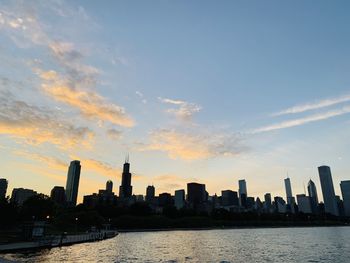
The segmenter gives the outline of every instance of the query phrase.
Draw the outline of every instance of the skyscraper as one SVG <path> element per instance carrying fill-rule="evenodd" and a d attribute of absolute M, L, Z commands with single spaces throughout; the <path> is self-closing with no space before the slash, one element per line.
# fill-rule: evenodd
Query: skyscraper
<path fill-rule="evenodd" d="M 68 171 L 66 186 L 66 199 L 69 206 L 76 206 L 78 193 L 79 184 L 81 168 L 80 161 L 76 160 L 75 160 L 70 163 L 70 165 Z"/>
<path fill-rule="evenodd" d="M 2 178 L 0 178 L 0 199 L 4 199 L 6 196 L 7 189 L 8 185 L 8 181 L 6 179 Z"/>
<path fill-rule="evenodd" d="M 113 190 L 113 182 L 110 180 L 109 179 L 106 183 L 106 193 L 111 194 L 112 194 Z"/>
<path fill-rule="evenodd" d="M 224 206 L 237 206 L 239 205 L 239 201 L 237 192 L 230 190 L 223 190 L 221 193 L 221 198 L 223 207 Z"/>
<path fill-rule="evenodd" d="M 297 195 L 297 200 L 298 204 L 299 212 L 303 213 L 308 214 L 312 213 L 312 209 L 310 200 L 311 198 L 310 197 L 305 195 L 306 194 L 301 194 Z"/>
<path fill-rule="evenodd" d="M 264 204 L 266 212 L 269 212 L 267 213 L 271 212 L 272 201 L 271 194 L 272 193 L 266 193 L 264 196 Z"/>
<path fill-rule="evenodd" d="M 181 189 L 180 190 L 176 190 L 175 193 L 175 199 L 174 197 L 175 203 L 175 207 L 178 209 L 180 209 L 184 207 L 185 205 L 185 190 Z"/>
<path fill-rule="evenodd" d="M 313 214 L 314 213 L 318 213 L 318 199 L 316 187 L 315 183 L 310 179 L 308 183 L 307 190 L 308 188 L 308 196 L 309 194 L 311 205 Z"/>
<path fill-rule="evenodd" d="M 133 195 L 132 194 L 131 177 L 130 168 L 129 158 L 127 157 L 126 159 L 123 167 L 122 180 L 119 190 L 119 197 L 122 198 L 129 198 Z"/>
<path fill-rule="evenodd" d="M 197 206 L 198 205 L 204 203 L 206 200 L 206 195 L 205 184 L 193 183 L 188 183 L 187 186 L 187 198 L 189 203 L 192 208 L 196 208 Z"/>
<path fill-rule="evenodd" d="M 347 181 L 341 181 L 340 186 L 342 194 L 344 208 L 345 216 L 350 217 L 350 180 L 345 180 Z"/>
<path fill-rule="evenodd" d="M 294 199 L 292 193 L 291 182 L 289 177 L 285 179 L 284 179 L 286 194 L 287 204 L 291 205 L 294 204 Z"/>
<path fill-rule="evenodd" d="M 332 179 L 331 170 L 329 166 L 319 166 L 318 169 L 321 185 L 324 203 L 325 208 L 325 212 L 337 216 L 339 215 L 335 193 Z"/>
<path fill-rule="evenodd" d="M 146 192 L 146 202 L 151 203 L 154 201 L 155 197 L 155 188 L 152 184 L 152 187 L 150 184 L 148 187 L 147 185 Z"/>
<path fill-rule="evenodd" d="M 246 182 L 243 178 L 242 180 L 239 180 L 239 201 L 241 206 L 245 207 L 246 205 L 247 193 L 247 189 Z"/>

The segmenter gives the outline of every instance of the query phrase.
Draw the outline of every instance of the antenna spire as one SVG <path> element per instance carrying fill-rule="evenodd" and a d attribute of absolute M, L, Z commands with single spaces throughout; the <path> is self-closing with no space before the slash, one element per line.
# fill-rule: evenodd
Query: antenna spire
<path fill-rule="evenodd" d="M 127 153 L 125 159 L 125 163 L 129 163 L 129 153 Z"/>

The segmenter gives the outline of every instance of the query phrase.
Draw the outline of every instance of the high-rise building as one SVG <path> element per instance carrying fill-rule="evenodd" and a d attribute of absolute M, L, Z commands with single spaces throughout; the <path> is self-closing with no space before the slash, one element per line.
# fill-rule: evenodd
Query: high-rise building
<path fill-rule="evenodd" d="M 151 203 L 153 203 L 155 199 L 155 187 L 153 185 L 149 185 L 148 187 L 147 185 L 146 192 L 146 202 Z"/>
<path fill-rule="evenodd" d="M 130 164 L 128 158 L 129 157 L 127 157 L 123 166 L 122 181 L 119 190 L 119 197 L 123 199 L 124 198 L 130 198 L 132 195 L 131 176 L 133 175 L 130 173 Z"/>
<path fill-rule="evenodd" d="M 289 177 L 285 179 L 284 179 L 286 194 L 287 204 L 291 206 L 294 205 L 295 201 L 295 200 L 292 194 L 292 190 L 290 178 Z"/>
<path fill-rule="evenodd" d="M 65 191 L 64 187 L 60 186 L 55 186 L 51 191 L 50 197 L 51 199 L 52 200 L 58 204 L 64 205 L 66 201 Z"/>
<path fill-rule="evenodd" d="M 340 186 L 343 200 L 343 204 L 344 208 L 345 216 L 350 217 L 350 180 L 345 180 L 347 181 L 341 181 Z"/>
<path fill-rule="evenodd" d="M 37 192 L 33 190 L 29 189 L 19 188 L 14 188 L 11 195 L 11 200 L 10 198 L 11 203 L 14 203 L 18 205 L 18 206 L 22 206 L 24 202 L 30 198 L 31 197 L 37 194 Z"/>
<path fill-rule="evenodd" d="M 318 169 L 321 185 L 324 203 L 325 208 L 325 212 L 337 216 L 339 215 L 338 207 L 335 195 L 335 193 L 332 179 L 331 170 L 329 166 L 319 166 Z"/>
<path fill-rule="evenodd" d="M 273 198 L 275 199 L 274 200 L 275 208 L 276 212 L 281 213 L 285 213 L 287 212 L 286 207 L 286 203 L 284 199 L 282 197 L 277 196 Z"/>
<path fill-rule="evenodd" d="M 2 178 L 0 178 L 0 199 L 2 199 L 6 198 L 6 194 L 8 185 L 8 181 L 6 179 Z"/>
<path fill-rule="evenodd" d="M 109 179 L 106 183 L 106 193 L 111 194 L 113 193 L 113 182 L 110 180 Z"/>
<path fill-rule="evenodd" d="M 243 179 L 241 180 L 239 180 L 239 204 L 244 207 L 246 207 L 247 191 L 246 181 Z"/>
<path fill-rule="evenodd" d="M 271 212 L 272 201 L 271 194 L 272 193 L 266 193 L 264 196 L 264 207 L 266 211 L 267 212 Z"/>
<path fill-rule="evenodd" d="M 312 213 L 311 200 L 311 198 L 310 197 L 305 195 L 306 194 L 301 194 L 297 195 L 297 200 L 299 212 L 303 213 L 308 214 Z"/>
<path fill-rule="evenodd" d="M 188 202 L 192 208 L 196 208 L 197 206 L 206 202 L 206 197 L 207 197 L 205 188 L 205 184 L 193 183 L 188 183 L 187 186 L 187 196 Z"/>
<path fill-rule="evenodd" d="M 80 161 L 76 160 L 75 160 L 70 163 L 70 165 L 68 171 L 66 186 L 66 196 L 67 204 L 70 206 L 76 206 L 77 201 L 79 184 L 81 168 Z"/>
<path fill-rule="evenodd" d="M 223 190 L 221 193 L 221 198 L 223 207 L 224 206 L 237 206 L 239 205 L 239 201 L 237 192 L 230 190 Z"/>
<path fill-rule="evenodd" d="M 318 197 L 315 183 L 310 179 L 308 183 L 307 190 L 308 188 L 308 194 L 310 198 L 311 205 L 312 211 L 312 213 L 317 213 L 319 212 L 318 205 Z"/>
<path fill-rule="evenodd" d="M 117 198 L 114 193 L 113 190 L 113 184 L 110 180 L 106 182 L 106 189 L 101 189 L 97 192 L 99 193 L 94 193 L 91 195 L 87 195 L 83 197 L 83 203 L 86 207 L 93 208 L 99 205 L 104 206 L 108 206 L 115 205 L 117 202 Z"/>
<path fill-rule="evenodd" d="M 173 203 L 172 197 L 170 193 L 161 193 L 160 195 L 159 193 L 158 204 L 161 207 L 172 205 Z"/>
<path fill-rule="evenodd" d="M 185 205 L 185 190 L 183 189 L 179 190 L 176 190 L 175 193 L 175 207 L 178 209 L 180 209 L 184 207 Z"/>

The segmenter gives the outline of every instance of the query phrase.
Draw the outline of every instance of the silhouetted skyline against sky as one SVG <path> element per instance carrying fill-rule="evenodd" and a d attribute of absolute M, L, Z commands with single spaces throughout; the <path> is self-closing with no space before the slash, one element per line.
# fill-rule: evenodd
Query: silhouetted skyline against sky
<path fill-rule="evenodd" d="M 9 180 L 8 192 L 17 187 L 24 187 L 48 194 L 54 185 L 65 185 L 68 165 L 71 160 L 81 160 L 81 169 L 78 202 L 86 195 L 103 188 L 107 180 L 112 180 L 115 186 L 120 186 L 122 172 L 121 165 L 126 153 L 130 153 L 130 161 L 133 165 L 133 192 L 145 194 L 145 186 L 154 183 L 157 194 L 182 189 L 187 182 L 196 181 L 207 185 L 207 192 L 214 193 L 226 189 L 238 190 L 238 179 L 246 179 L 249 194 L 262 197 L 267 192 L 284 197 L 284 180 L 288 173 L 293 183 L 293 193 L 304 193 L 304 187 L 311 178 L 320 190 L 317 167 L 323 165 L 331 166 L 336 195 L 340 195 L 339 182 L 349 178 L 350 88 L 350 3 L 342 0 L 338 5 L 328 1 L 308 2 L 300 1 L 294 2 L 176 1 L 111 1 L 104 3 L 92 1 L 0 1 L 0 155 L 1 176 Z"/>

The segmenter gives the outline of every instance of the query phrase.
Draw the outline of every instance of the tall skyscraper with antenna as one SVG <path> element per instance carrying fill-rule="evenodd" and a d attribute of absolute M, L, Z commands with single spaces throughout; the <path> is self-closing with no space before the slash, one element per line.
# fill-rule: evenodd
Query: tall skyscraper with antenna
<path fill-rule="evenodd" d="M 290 178 L 288 177 L 285 179 L 284 179 L 286 194 L 287 203 L 289 207 L 290 211 L 294 213 L 294 209 L 295 199 L 292 194 L 292 190 Z"/>
<path fill-rule="evenodd" d="M 123 166 L 122 181 L 119 190 L 119 197 L 122 198 L 129 198 L 133 195 L 132 194 L 131 177 L 132 175 L 130 172 L 129 153 L 125 158 L 125 162 Z"/>

